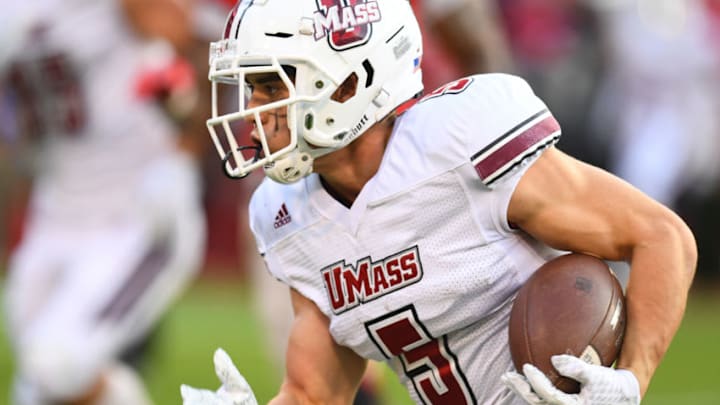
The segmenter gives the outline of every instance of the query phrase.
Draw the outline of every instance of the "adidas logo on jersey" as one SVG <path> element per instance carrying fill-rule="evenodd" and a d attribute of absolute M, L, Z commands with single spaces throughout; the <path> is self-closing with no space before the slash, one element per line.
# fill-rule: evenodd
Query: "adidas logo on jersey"
<path fill-rule="evenodd" d="M 276 216 L 274 224 L 274 228 L 277 229 L 291 222 L 292 218 L 288 211 L 285 203 L 283 203 Z"/>

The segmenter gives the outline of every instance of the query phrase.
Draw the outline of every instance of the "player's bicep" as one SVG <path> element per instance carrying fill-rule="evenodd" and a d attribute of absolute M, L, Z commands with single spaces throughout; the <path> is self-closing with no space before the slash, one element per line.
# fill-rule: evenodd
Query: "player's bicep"
<path fill-rule="evenodd" d="M 307 403 L 340 404 L 351 403 L 355 395 L 366 366 L 366 361 L 347 348 L 336 344 L 329 332 L 329 321 L 313 302 L 294 290 L 290 290 L 295 316 L 288 344 L 286 375 L 282 390 L 287 395 Z"/>
<path fill-rule="evenodd" d="M 588 253 L 612 260 L 625 260 L 630 258 L 633 247 L 653 232 L 647 228 L 655 219 L 665 215 L 664 208 L 647 197 L 632 186 L 602 170 L 579 161 L 554 148 L 549 148 L 524 174 L 513 194 L 508 209 L 508 220 L 536 238 L 558 249 Z"/>

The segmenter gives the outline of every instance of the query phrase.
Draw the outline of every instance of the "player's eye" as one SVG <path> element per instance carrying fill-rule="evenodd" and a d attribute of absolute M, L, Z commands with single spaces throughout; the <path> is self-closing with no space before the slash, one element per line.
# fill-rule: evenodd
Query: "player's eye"
<path fill-rule="evenodd" d="M 264 86 L 264 91 L 267 95 L 271 96 L 275 96 L 280 91 L 280 87 L 274 84 L 268 84 Z"/>
<path fill-rule="evenodd" d="M 265 103 L 277 101 L 286 97 L 287 88 L 277 75 L 253 75 L 245 80 L 245 94 L 248 99 L 254 98 L 256 102 Z"/>

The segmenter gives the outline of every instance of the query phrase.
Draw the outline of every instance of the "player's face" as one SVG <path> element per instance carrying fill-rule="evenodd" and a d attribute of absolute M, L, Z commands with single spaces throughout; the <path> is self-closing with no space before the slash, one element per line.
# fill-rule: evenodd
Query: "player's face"
<path fill-rule="evenodd" d="M 246 85 L 249 92 L 249 98 L 247 102 L 247 108 L 253 108 L 289 98 L 289 90 L 277 73 L 260 73 L 246 76 Z M 270 151 L 275 152 L 288 144 L 290 139 L 290 132 L 287 119 L 288 114 L 286 106 L 260 113 L 262 126 L 265 133 Z M 247 118 L 249 123 L 253 124 L 253 129 L 250 135 L 255 143 L 260 144 L 260 135 L 253 117 L 251 116 Z"/>

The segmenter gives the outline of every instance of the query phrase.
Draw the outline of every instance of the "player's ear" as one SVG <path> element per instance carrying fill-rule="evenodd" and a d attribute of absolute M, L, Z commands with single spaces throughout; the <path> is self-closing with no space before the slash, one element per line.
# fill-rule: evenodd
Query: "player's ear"
<path fill-rule="evenodd" d="M 353 72 L 350 76 L 348 76 L 345 80 L 332 95 L 331 99 L 340 103 L 343 103 L 351 98 L 356 94 L 358 82 L 358 78 L 357 74 Z"/>

